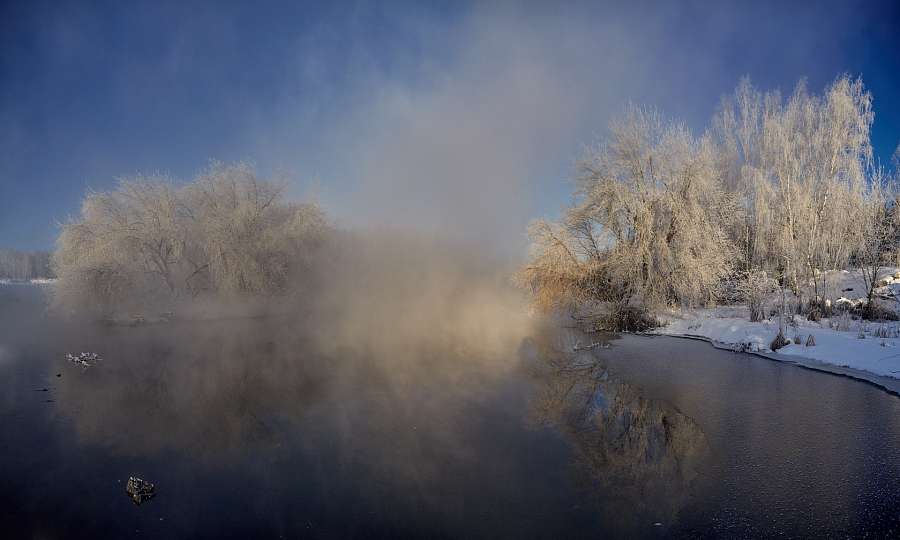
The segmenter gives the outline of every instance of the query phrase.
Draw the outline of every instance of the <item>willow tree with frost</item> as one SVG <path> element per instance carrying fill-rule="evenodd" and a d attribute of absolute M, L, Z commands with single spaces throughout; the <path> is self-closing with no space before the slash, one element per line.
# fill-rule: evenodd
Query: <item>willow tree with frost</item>
<path fill-rule="evenodd" d="M 720 281 L 729 274 L 734 252 L 723 227 L 735 203 L 720 186 L 714 165 L 713 146 L 707 136 L 696 140 L 682 124 L 664 119 L 658 112 L 629 105 L 609 126 L 610 137 L 585 150 L 585 155 L 574 162 L 573 203 L 564 209 L 558 222 L 542 219 L 531 222 L 528 234 L 532 242 L 528 260 L 514 276 L 512 281 L 527 290 L 535 310 L 541 313 L 572 311 L 576 317 L 600 321 L 601 326 L 616 327 L 615 316 L 634 308 L 651 310 L 669 303 L 694 304 L 713 300 Z"/>
<path fill-rule="evenodd" d="M 119 178 L 115 191 L 89 191 L 83 200 L 80 217 L 70 217 L 61 227 L 52 266 L 58 278 L 54 291 L 53 305 L 66 313 L 124 310 L 170 309 L 180 302 L 198 298 L 228 299 L 269 298 L 297 286 L 313 249 L 325 238 L 329 225 L 317 202 L 284 203 L 287 181 L 283 174 L 271 179 L 260 179 L 251 165 L 243 162 L 232 165 L 213 162 L 190 183 L 180 185 L 168 175 L 153 174 Z"/>

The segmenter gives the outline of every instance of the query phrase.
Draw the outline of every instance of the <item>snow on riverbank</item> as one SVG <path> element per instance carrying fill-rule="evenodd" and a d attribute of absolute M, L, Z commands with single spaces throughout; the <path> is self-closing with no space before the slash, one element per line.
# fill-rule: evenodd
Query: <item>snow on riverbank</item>
<path fill-rule="evenodd" d="M 27 285 L 31 284 L 46 285 L 51 285 L 56 282 L 56 278 L 46 278 L 24 279 L 20 279 L 0 278 L 0 285 Z"/>
<path fill-rule="evenodd" d="M 849 367 L 885 377 L 900 378 L 900 341 L 897 337 L 898 322 L 852 324 L 850 331 L 839 331 L 828 327 L 828 318 L 819 323 L 813 323 L 796 316 L 792 326 L 788 326 L 788 339 L 800 334 L 800 345 L 793 342 L 777 351 L 780 356 L 802 358 L 841 367 Z M 669 316 L 663 319 L 669 324 L 660 330 L 661 334 L 701 337 L 752 352 L 771 352 L 770 345 L 778 333 L 778 324 L 777 320 L 753 323 L 743 318 L 732 317 L 732 313 L 736 311 L 729 308 L 719 308 L 688 316 Z M 815 346 L 805 346 L 809 334 L 814 336 Z M 887 333 L 894 337 L 875 337 L 879 332 Z M 864 338 L 860 339 L 860 325 Z"/>
<path fill-rule="evenodd" d="M 900 394 L 900 323 L 893 321 L 877 322 L 852 319 L 848 313 L 840 320 L 823 319 L 819 322 L 811 322 L 800 316 L 794 316 L 793 321 L 788 321 L 786 336 L 791 342 L 775 352 L 770 347 L 779 331 L 779 322 L 777 318 L 755 323 L 748 320 L 747 309 L 739 307 L 722 307 L 718 308 L 671 313 L 660 317 L 667 325 L 659 329 L 659 334 L 702 338 L 733 350 L 757 353 L 770 358 L 795 362 L 807 367 L 844 374 L 873 382 Z M 861 288 L 853 275 L 846 271 L 838 278 L 837 290 L 845 293 L 855 291 L 842 297 L 835 304 L 858 305 L 863 301 Z M 898 268 L 886 268 L 883 279 L 885 284 L 876 291 L 891 305 L 900 291 L 900 280 L 892 277 Z M 811 334 L 816 346 L 805 346 Z M 799 335 L 799 344 L 794 341 Z"/>

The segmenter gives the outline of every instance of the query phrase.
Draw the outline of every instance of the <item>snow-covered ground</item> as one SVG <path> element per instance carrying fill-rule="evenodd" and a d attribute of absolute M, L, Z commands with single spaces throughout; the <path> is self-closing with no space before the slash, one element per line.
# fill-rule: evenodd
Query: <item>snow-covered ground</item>
<path fill-rule="evenodd" d="M 842 367 L 851 367 L 887 377 L 900 378 L 900 340 L 897 336 L 898 322 L 874 323 L 863 323 L 863 334 L 859 332 L 856 320 L 849 331 L 840 331 L 829 327 L 827 318 L 820 323 L 811 323 L 796 315 L 793 326 L 788 327 L 788 338 L 793 339 L 795 335 L 800 335 L 800 344 L 792 342 L 776 351 L 781 356 L 799 357 Z M 702 337 L 751 352 L 771 352 L 770 345 L 778 333 L 779 326 L 777 321 L 770 321 L 753 323 L 743 318 L 733 318 L 723 307 L 715 310 L 685 318 L 671 316 L 667 318 L 668 325 L 659 331 L 664 334 Z M 814 337 L 815 346 L 805 346 L 810 334 Z M 879 331 L 885 332 L 889 337 L 876 337 Z"/>
<path fill-rule="evenodd" d="M 667 325 L 660 329 L 660 334 L 703 338 L 734 350 L 758 353 L 771 358 L 796 362 L 805 366 L 849 375 L 874 382 L 896 392 L 900 389 L 900 322 L 894 321 L 877 322 L 854 319 L 848 313 L 814 323 L 799 315 L 788 321 L 786 336 L 791 342 L 775 352 L 770 348 L 779 331 L 779 318 L 754 323 L 748 320 L 747 310 L 740 307 L 720 307 L 716 308 L 671 313 L 661 317 Z M 849 273 L 843 273 L 838 285 L 845 294 L 840 302 L 857 304 L 863 295 L 862 288 L 856 284 Z M 893 294 L 900 296 L 900 279 L 892 278 L 897 268 L 885 269 L 883 278 L 887 284 L 878 291 L 889 297 L 880 301 L 887 306 L 898 303 Z M 806 346 L 810 335 L 814 338 L 815 345 Z M 856 294 L 847 294 L 849 288 L 853 288 Z"/>

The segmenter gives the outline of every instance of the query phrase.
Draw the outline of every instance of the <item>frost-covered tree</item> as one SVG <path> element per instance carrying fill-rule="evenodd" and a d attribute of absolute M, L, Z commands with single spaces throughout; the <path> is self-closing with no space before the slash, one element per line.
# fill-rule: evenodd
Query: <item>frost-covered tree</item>
<path fill-rule="evenodd" d="M 572 204 L 563 210 L 559 221 L 537 220 L 530 225 L 531 250 L 529 259 L 513 280 L 528 291 L 537 312 L 574 310 L 575 314 L 590 313 L 599 304 L 656 306 L 665 302 L 691 303 L 710 299 L 726 276 L 750 300 L 753 318 L 763 317 L 764 296 L 773 280 L 782 287 L 782 309 L 791 298 L 791 311 L 808 305 L 812 313 L 836 295 L 834 276 L 853 262 L 884 260 L 884 235 L 895 211 L 870 184 L 876 176 L 869 132 L 873 121 L 872 97 L 860 80 L 842 74 L 819 95 L 809 93 L 802 79 L 785 103 L 778 91 L 762 93 L 745 77 L 731 96 L 724 97 L 709 132 L 697 140 L 679 124 L 665 121 L 655 112 L 629 107 L 610 125 L 610 137 L 575 162 L 576 176 Z"/>
<path fill-rule="evenodd" d="M 0 251 L 0 278 L 23 279 L 27 277 L 28 267 L 28 257 L 26 253 L 16 250 L 4 249 Z"/>
<path fill-rule="evenodd" d="M 731 212 L 732 203 L 717 181 L 711 145 L 706 137 L 696 140 L 682 124 L 664 120 L 659 113 L 630 105 L 610 124 L 610 138 L 587 150 L 585 156 L 573 163 L 576 175 L 572 204 L 563 211 L 560 221 L 537 220 L 528 229 L 532 244 L 529 260 L 514 277 L 514 282 L 528 290 L 535 308 L 540 312 L 563 311 L 571 307 L 584 314 L 603 304 L 614 304 L 618 309 L 632 305 L 652 307 L 669 302 L 702 302 L 712 298 L 721 279 L 728 274 L 733 255 L 721 223 Z"/>
<path fill-rule="evenodd" d="M 251 166 L 243 163 L 229 167 L 215 162 L 198 176 L 194 182 L 182 191 L 183 202 L 190 210 L 190 241 L 185 247 L 185 259 L 189 264 L 188 280 L 200 277 L 220 294 L 235 297 L 273 294 L 279 291 L 289 274 L 300 270 L 296 264 L 308 257 L 307 250 L 324 236 L 328 225 L 317 203 L 289 204 L 281 202 L 287 187 L 286 179 L 282 177 L 260 182 Z"/>
<path fill-rule="evenodd" d="M 90 191 L 83 200 L 81 216 L 64 222 L 52 264 L 58 279 L 53 303 L 63 311 L 156 308 L 182 299 L 206 296 L 221 298 L 269 297 L 285 289 L 291 279 L 301 276 L 308 251 L 323 239 L 329 224 L 315 200 L 297 205 L 283 202 L 286 179 L 260 180 L 252 167 L 244 162 L 229 166 L 214 161 L 190 183 L 178 186 L 170 177 L 157 174 L 120 178 L 115 192 Z"/>
<path fill-rule="evenodd" d="M 871 318 L 877 314 L 875 291 L 886 267 L 893 262 L 900 244 L 900 209 L 897 205 L 898 192 L 896 180 L 879 168 L 871 180 L 863 208 L 855 220 L 857 234 L 853 241 L 854 246 L 851 263 L 856 267 L 858 279 L 866 295 L 867 300 L 863 315 L 867 318 Z"/>
<path fill-rule="evenodd" d="M 873 120 L 870 93 L 864 90 L 861 80 L 842 75 L 830 85 L 822 96 L 810 95 L 803 80 L 785 104 L 777 91 L 762 95 L 745 77 L 731 97 L 724 98 L 713 124 L 718 156 L 717 165 L 723 185 L 740 200 L 740 210 L 729 230 L 732 241 L 741 248 L 739 266 L 745 271 L 767 271 L 799 295 L 810 293 L 813 298 L 822 298 L 831 292 L 825 270 L 843 268 L 849 260 L 856 218 L 863 209 L 867 179 L 873 165 L 869 131 Z"/>

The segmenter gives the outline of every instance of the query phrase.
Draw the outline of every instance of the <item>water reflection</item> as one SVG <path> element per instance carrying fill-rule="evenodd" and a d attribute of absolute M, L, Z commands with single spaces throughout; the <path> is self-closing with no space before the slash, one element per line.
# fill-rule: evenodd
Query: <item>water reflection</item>
<path fill-rule="evenodd" d="M 310 287 L 277 304 L 197 308 L 201 316 L 217 319 L 131 327 L 62 323 L 53 348 L 57 372 L 67 373 L 59 382 L 58 410 L 73 419 L 82 441 L 109 444 L 123 452 L 151 455 L 169 447 L 207 458 L 239 458 L 250 450 L 278 445 L 285 433 L 296 433 L 311 409 L 327 401 L 330 415 L 356 419 L 355 405 L 366 403 L 358 415 L 365 427 L 402 422 L 405 434 L 406 417 L 418 415 L 423 388 L 429 391 L 427 403 L 441 403 L 446 411 L 450 400 L 463 403 L 479 399 L 487 390 L 489 380 L 512 370 L 516 347 L 529 330 L 520 295 L 505 282 L 508 274 L 465 248 L 386 229 L 335 241 L 317 263 Z M 86 371 L 65 362 L 65 353 L 95 352 L 105 360 Z M 360 445 L 372 453 L 372 440 L 360 440 L 356 429 L 338 449 Z M 330 421 L 328 433 L 339 433 L 348 420 Z M 442 433 L 455 426 L 439 418 Z M 383 417 L 375 417 L 372 411 L 384 411 Z M 222 316 L 244 315 L 229 321 Z"/>
<path fill-rule="evenodd" d="M 572 353 L 572 345 L 586 336 L 552 327 L 534 330 L 506 314 L 505 302 L 475 302 L 476 296 L 423 296 L 429 285 L 390 269 L 403 279 L 378 293 L 392 299 L 404 289 L 436 302 L 352 304 L 353 309 L 307 316 L 251 318 L 127 327 L 55 323 L 41 316 L 40 289 L 0 290 L 0 456 L 1 537 L 120 538 L 137 530 L 156 537 L 203 538 L 300 536 L 328 537 L 591 538 L 604 537 L 897 538 L 900 402 L 875 387 L 758 358 L 722 352 L 697 341 L 624 336 L 606 349 Z M 160 494 L 138 508 L 125 497 L 124 483 L 132 474 L 154 483 Z M 93 351 L 103 359 L 85 370 L 64 357 Z M 532 425 L 552 428 L 526 429 L 521 418 L 527 411 Z M 519 331 L 514 333 L 490 323 L 500 320 Z M 347 286 L 346 301 L 358 295 L 356 286 Z"/>
<path fill-rule="evenodd" d="M 533 526 L 563 523 L 572 506 L 564 499 L 534 497 L 534 493 L 557 493 L 557 461 L 542 461 L 557 441 L 522 428 L 526 382 L 514 374 L 521 336 L 504 337 L 456 331 L 438 333 L 405 331 L 405 340 L 396 343 L 375 332 L 347 332 L 336 319 L 301 318 L 190 322 L 132 327 L 66 326 L 57 338 L 53 370 L 64 375 L 54 383 L 57 409 L 78 434 L 78 451 L 92 444 L 90 454 L 124 454 L 118 474 L 139 474 L 160 487 L 161 494 L 148 507 L 158 509 L 189 503 L 198 516 L 206 512 L 222 531 L 236 508 L 257 517 L 240 522 L 251 528 L 279 521 L 288 531 L 306 530 L 308 525 L 336 537 L 363 537 L 378 533 L 391 537 L 542 537 Z M 78 353 L 85 344 L 104 359 L 86 369 L 65 360 L 64 351 Z M 225 486 L 216 499 L 192 496 L 210 475 Z M 140 463 L 163 462 L 141 470 Z"/>
<path fill-rule="evenodd" d="M 574 486 L 589 493 L 602 509 L 608 521 L 620 532 L 640 530 L 649 524 L 661 523 L 663 528 L 676 522 L 678 511 L 688 502 L 691 483 L 700 464 L 710 456 L 710 448 L 705 435 L 696 423 L 666 403 L 642 397 L 628 384 L 610 377 L 609 369 L 601 363 L 603 354 L 615 354 L 615 348 L 573 351 L 573 344 L 580 340 L 575 332 L 550 331 L 528 342 L 523 351 L 531 375 L 542 382 L 540 393 L 532 402 L 530 421 L 534 427 L 552 426 L 560 429 L 578 454 L 570 474 Z"/>
<path fill-rule="evenodd" d="M 296 421 L 326 393 L 330 375 L 316 363 L 316 356 L 309 354 L 308 340 L 301 334 L 272 330 L 278 326 L 263 318 L 226 321 L 190 322 L 134 328 L 113 328 L 90 326 L 71 329 L 55 349 L 79 352 L 84 343 L 94 343 L 102 359 L 88 369 L 66 362 L 64 357 L 54 359 L 54 370 L 63 376 L 54 379 L 56 404 L 62 415 L 73 418 L 78 436 L 86 442 L 108 444 L 121 453 L 151 455 L 167 449 L 177 449 L 207 460 L 217 458 L 236 459 L 259 447 L 278 445 L 278 424 Z"/>

